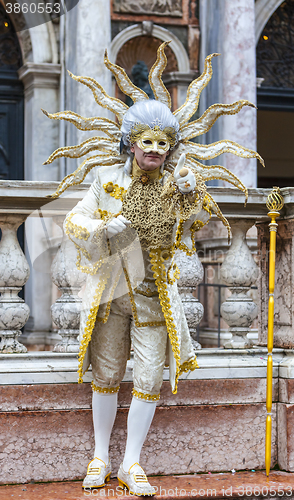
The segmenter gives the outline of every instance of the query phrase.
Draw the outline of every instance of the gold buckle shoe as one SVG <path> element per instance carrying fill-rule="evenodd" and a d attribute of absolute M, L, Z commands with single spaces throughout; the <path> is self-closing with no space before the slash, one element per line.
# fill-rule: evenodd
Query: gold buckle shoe
<path fill-rule="evenodd" d="M 111 470 L 111 465 L 110 460 L 107 466 L 104 461 L 96 457 L 88 464 L 87 470 L 87 474 L 83 482 L 82 487 L 85 488 L 99 488 L 105 486 L 105 483 L 110 480 Z"/>
<path fill-rule="evenodd" d="M 140 496 L 151 496 L 155 495 L 156 491 L 150 484 L 144 471 L 142 467 L 138 463 L 134 463 L 130 468 L 128 472 L 125 472 L 123 468 L 123 464 L 121 464 L 117 476 L 119 484 L 122 488 L 127 487 L 130 494 Z"/>

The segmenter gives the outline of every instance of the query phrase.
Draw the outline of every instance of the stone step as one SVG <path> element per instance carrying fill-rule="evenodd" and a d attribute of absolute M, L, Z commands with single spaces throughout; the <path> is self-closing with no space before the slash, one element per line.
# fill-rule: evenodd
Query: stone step
<path fill-rule="evenodd" d="M 178 395 L 171 395 L 169 382 L 164 382 L 161 399 L 141 454 L 142 463 L 150 475 L 192 474 L 237 469 L 264 470 L 265 425 L 266 409 L 263 401 L 265 392 L 264 380 L 240 379 L 236 381 L 221 380 L 212 382 L 208 380 L 180 380 Z M 91 388 L 89 384 L 42 384 L 27 386 L 9 386 L 0 388 L 0 399 L 3 403 L 0 419 L 1 437 L 0 442 L 3 465 L 0 469 L 0 484 L 25 483 L 32 481 L 62 481 L 81 480 L 94 451 L 94 446 L 91 401 Z M 119 408 L 112 435 L 110 449 L 113 470 L 117 471 L 122 460 L 125 446 L 128 409 L 131 397 L 132 382 L 123 382 L 119 395 Z M 272 454 L 272 468 L 277 462 L 276 402 L 273 409 Z"/>
<path fill-rule="evenodd" d="M 278 497 L 286 499 L 294 497 L 294 474 L 280 471 L 271 471 L 269 477 L 262 471 L 244 471 L 235 473 L 201 474 L 174 476 L 149 476 L 150 483 L 158 489 L 154 499 L 171 500 L 179 498 L 183 500 L 218 499 L 244 499 L 257 497 L 267 499 Z M 85 500 L 85 498 L 102 498 L 127 500 L 134 496 L 119 487 L 117 479 L 112 479 L 105 488 L 87 490 L 83 490 L 81 481 L 12 485 L 0 486 L 0 500 Z"/>
<path fill-rule="evenodd" d="M 183 380 L 179 382 L 178 394 L 172 395 L 167 380 L 163 384 L 160 402 L 142 451 L 141 460 L 148 473 L 154 475 L 167 475 L 218 472 L 235 469 L 264 470 L 265 426 L 266 411 L 265 404 L 265 379 L 243 379 L 231 380 L 223 379 L 218 381 L 204 380 Z M 3 465 L 0 469 L 0 484 L 27 483 L 31 481 L 62 481 L 81 480 L 94 451 L 90 384 L 48 384 L 0 386 L 0 421 L 1 435 L 0 442 Z M 117 471 L 122 460 L 125 446 L 128 409 L 131 398 L 132 382 L 122 382 L 119 394 L 119 408 L 111 439 L 110 452 L 113 470 Z M 273 406 L 272 455 L 272 468 L 277 463 L 276 402 Z M 275 385 L 275 398 L 278 392 Z"/>

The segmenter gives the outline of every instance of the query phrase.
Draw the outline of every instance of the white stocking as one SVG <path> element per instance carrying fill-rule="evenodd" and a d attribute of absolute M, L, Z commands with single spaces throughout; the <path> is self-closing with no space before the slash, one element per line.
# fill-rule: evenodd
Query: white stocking
<path fill-rule="evenodd" d="M 110 437 L 117 411 L 117 393 L 108 393 L 104 394 L 93 391 L 92 406 L 94 430 L 95 442 L 95 449 L 94 456 L 102 460 L 107 464 L 109 459 L 108 454 Z"/>
<path fill-rule="evenodd" d="M 133 397 L 128 415 L 127 436 L 127 441 L 124 459 L 123 462 L 123 468 L 127 473 L 129 469 L 135 462 L 139 463 L 141 450 L 150 427 L 156 408 L 156 402 L 147 402 Z"/>

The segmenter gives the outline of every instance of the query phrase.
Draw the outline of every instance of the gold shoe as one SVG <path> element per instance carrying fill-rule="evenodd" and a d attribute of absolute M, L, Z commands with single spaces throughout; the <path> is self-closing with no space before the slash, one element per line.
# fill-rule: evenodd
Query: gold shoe
<path fill-rule="evenodd" d="M 127 487 L 130 494 L 140 496 L 142 495 L 151 496 L 155 495 L 156 491 L 150 484 L 144 471 L 142 467 L 138 463 L 134 463 L 130 468 L 128 472 L 125 472 L 123 468 L 123 464 L 121 464 L 117 476 L 119 484 L 122 488 Z"/>
<path fill-rule="evenodd" d="M 99 488 L 105 486 L 105 483 L 110 480 L 111 470 L 111 465 L 110 460 L 107 466 L 104 461 L 100 459 L 95 457 L 88 465 L 87 470 L 87 474 L 83 482 L 82 487 L 85 488 Z"/>

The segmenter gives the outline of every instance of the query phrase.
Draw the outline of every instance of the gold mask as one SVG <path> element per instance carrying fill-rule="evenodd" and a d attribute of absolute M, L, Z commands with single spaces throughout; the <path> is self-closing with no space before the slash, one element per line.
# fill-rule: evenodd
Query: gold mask
<path fill-rule="evenodd" d="M 173 128 L 169 127 L 165 127 L 162 131 L 159 126 L 156 126 L 151 129 L 148 125 L 142 124 L 135 124 L 131 132 L 130 136 L 130 140 L 131 144 L 137 143 L 137 144 L 144 152 L 148 152 L 155 151 L 159 154 L 165 154 L 169 149 L 174 147 L 176 142 L 176 132 Z"/>
<path fill-rule="evenodd" d="M 148 153 L 152 151 L 156 152 L 160 155 L 165 154 L 170 148 L 170 144 L 167 135 L 159 129 L 160 130 L 149 129 L 142 133 L 138 139 L 137 142 L 138 147 L 146 153 Z"/>

